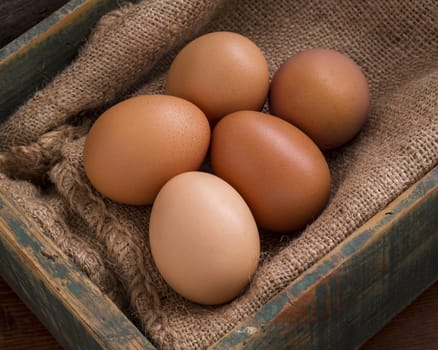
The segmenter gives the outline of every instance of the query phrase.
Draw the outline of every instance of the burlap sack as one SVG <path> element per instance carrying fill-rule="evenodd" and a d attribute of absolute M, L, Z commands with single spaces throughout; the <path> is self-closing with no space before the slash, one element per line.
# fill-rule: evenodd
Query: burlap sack
<path fill-rule="evenodd" d="M 3 155 L 3 168 L 12 176 L 34 182 L 45 180 L 45 185 L 65 209 L 56 216 L 59 228 L 73 237 L 88 237 L 88 243 L 104 248 L 95 251 L 112 269 L 107 270 L 114 280 L 120 281 L 130 303 L 132 315 L 153 343 L 162 348 L 189 349 L 204 348 L 216 341 L 243 319 L 253 313 L 304 271 L 340 243 L 354 230 L 438 163 L 438 3 L 434 0 L 406 1 L 324 1 L 284 0 L 273 2 L 243 0 L 238 2 L 181 0 L 177 1 L 144 1 L 134 5 L 127 5 L 103 18 L 78 58 L 44 89 L 38 92 L 0 127 L 0 150 L 9 150 L 11 146 L 26 145 L 48 137 L 44 133 L 59 127 L 55 136 L 49 133 L 56 142 L 49 153 L 40 148 L 16 148 Z M 111 104 L 132 94 L 163 92 L 167 68 L 178 49 L 186 42 L 202 32 L 225 30 L 238 32 L 252 39 L 266 55 L 272 74 L 286 58 L 300 50 L 313 47 L 327 47 L 346 53 L 361 66 L 369 80 L 372 102 L 368 121 L 359 136 L 345 147 L 326 154 L 332 174 L 332 190 L 329 204 L 320 217 L 299 234 L 292 236 L 262 234 L 262 259 L 250 287 L 238 298 L 229 304 L 217 307 L 205 307 L 187 301 L 172 291 L 161 278 L 152 261 L 148 241 L 147 226 L 150 208 L 125 206 L 111 202 L 95 192 L 85 177 L 82 165 L 83 132 L 74 132 L 66 125 L 72 117 L 94 115 Z M 8 192 L 18 201 L 47 205 L 51 199 L 46 196 L 27 196 L 19 188 L 30 186 L 21 180 L 0 184 L 9 189 L 13 182 L 17 189 Z M 82 235 L 73 231 L 75 221 L 81 221 Z M 45 230 L 62 246 L 52 228 L 46 225 Z M 38 164 L 34 172 L 16 164 Z"/>

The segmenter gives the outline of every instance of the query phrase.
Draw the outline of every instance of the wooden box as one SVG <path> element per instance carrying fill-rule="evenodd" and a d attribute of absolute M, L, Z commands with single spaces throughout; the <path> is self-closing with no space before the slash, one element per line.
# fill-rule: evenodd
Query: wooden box
<path fill-rule="evenodd" d="M 254 315 L 245 320 L 213 346 L 212 349 L 248 348 L 271 349 L 351 349 L 357 347 L 373 335 L 424 290 L 438 279 L 438 167 L 435 168 L 359 229 L 329 254 L 304 273 Z M 122 312 L 90 282 L 53 243 L 14 203 L 3 194 L 0 187 L 0 274 L 66 349 L 154 349 L 152 345 Z M 78 48 L 88 35 L 90 28 L 102 14 L 117 5 L 118 0 L 72 0 L 54 14 L 44 20 L 0 51 L 0 121 L 4 119 L 34 91 L 74 58 Z"/>

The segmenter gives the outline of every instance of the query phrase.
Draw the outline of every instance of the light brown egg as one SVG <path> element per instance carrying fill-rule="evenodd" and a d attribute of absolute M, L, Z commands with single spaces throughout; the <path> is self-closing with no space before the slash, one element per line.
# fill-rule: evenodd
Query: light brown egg
<path fill-rule="evenodd" d="M 282 64 L 275 74 L 271 83 L 269 100 L 271 113 L 290 122 L 308 134 L 318 145 L 322 149 L 332 149 L 344 144 L 356 135 L 366 120 L 369 106 L 369 93 L 367 80 L 360 68 L 352 59 L 334 50 L 320 49 L 313 49 L 303 51 L 292 57 Z"/>
<path fill-rule="evenodd" d="M 159 193 L 152 207 L 149 230 L 152 256 L 161 275 L 174 290 L 189 300 L 202 304 L 221 304 L 231 300 L 240 294 L 250 281 L 257 267 L 260 253 L 260 244 L 257 226 L 248 206 L 236 190 L 220 178 L 211 174 L 202 172 L 188 172 L 179 175 L 168 181 Z"/>
<path fill-rule="evenodd" d="M 306 135 L 291 124 L 277 117 L 259 112 L 251 111 L 239 111 L 226 116 L 217 124 L 212 133 L 211 156 L 212 167 L 215 173 L 233 186 L 242 196 L 248 204 L 258 224 L 267 230 L 281 232 L 288 232 L 302 228 L 318 216 L 325 206 L 330 192 L 330 172 L 325 158 L 315 143 Z"/>
<path fill-rule="evenodd" d="M 239 34 L 230 32 L 215 32 L 201 36 L 191 42 L 180 51 L 172 63 L 167 76 L 166 93 L 184 98 L 192 102 L 204 111 L 211 123 L 215 124 L 221 117 L 232 112 L 244 109 L 251 110 L 260 110 L 266 101 L 269 87 L 269 75 L 267 63 L 261 50 L 249 39 Z"/>
<path fill-rule="evenodd" d="M 203 112 L 193 104 L 178 97 L 159 95 L 142 95 L 121 102 L 110 108 L 99 117 L 92 127 L 86 139 L 84 150 L 84 164 L 86 175 L 97 190 L 105 196 L 117 202 L 136 205 L 152 203 L 160 188 L 172 177 L 183 172 L 198 169 L 206 156 L 210 139 L 210 129 L 208 121 Z"/>

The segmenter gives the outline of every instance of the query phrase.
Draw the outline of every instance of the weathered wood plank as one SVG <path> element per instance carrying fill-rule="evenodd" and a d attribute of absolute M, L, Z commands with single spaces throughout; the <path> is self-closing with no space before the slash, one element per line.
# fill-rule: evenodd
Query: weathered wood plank
<path fill-rule="evenodd" d="M 22 103 L 28 98 L 40 87 L 46 83 L 72 60 L 75 56 L 79 47 L 83 44 L 95 23 L 103 14 L 118 4 L 119 0 L 71 0 L 60 9 L 0 50 L 0 122 L 4 120 Z"/>
<path fill-rule="evenodd" d="M 120 311 L 111 301 L 100 292 L 54 244 L 37 226 L 27 220 L 19 210 L 6 198 L 0 192 L 0 273 L 6 281 L 66 349 L 110 349 L 155 349 L 140 332 Z"/>
<path fill-rule="evenodd" d="M 41 0 L 37 1 L 31 0 L 2 0 L 0 3 L 0 47 L 4 46 L 46 17 L 65 4 L 69 0 Z"/>
<path fill-rule="evenodd" d="M 393 317 L 404 308 L 420 293 L 438 279 L 438 166 L 420 181 L 403 194 L 383 211 L 379 213 L 332 252 L 302 275 L 254 316 L 246 320 L 233 331 L 214 345 L 212 349 L 266 348 L 285 349 L 352 349 L 360 345 L 379 330 Z"/>

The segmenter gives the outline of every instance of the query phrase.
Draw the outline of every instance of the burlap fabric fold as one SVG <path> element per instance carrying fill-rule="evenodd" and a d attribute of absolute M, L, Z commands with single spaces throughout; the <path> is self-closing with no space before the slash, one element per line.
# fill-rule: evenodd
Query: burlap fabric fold
<path fill-rule="evenodd" d="M 76 60 L 43 89 L 39 91 L 0 127 L 0 171 L 0 189 L 10 195 L 78 265 L 94 282 L 120 306 L 159 348 L 203 349 L 217 341 L 240 321 L 257 310 L 304 271 L 344 240 L 349 234 L 438 163 L 438 3 L 434 0 L 405 1 L 291 0 L 269 1 L 181 0 L 177 1 L 147 1 L 125 5 L 103 17 Z M 303 49 L 317 47 L 331 48 L 346 53 L 361 66 L 369 81 L 372 100 L 368 121 L 359 135 L 345 147 L 326 153 L 332 176 L 332 189 L 329 204 L 319 218 L 300 233 L 292 236 L 262 234 L 262 257 L 256 274 L 249 288 L 235 300 L 223 306 L 207 307 L 191 303 L 174 293 L 160 277 L 151 259 L 147 227 L 150 208 L 120 205 L 105 199 L 94 190 L 85 177 L 82 164 L 82 151 L 88 124 L 81 125 L 83 119 L 96 116 L 105 108 L 130 95 L 163 92 L 167 70 L 171 60 L 184 43 L 203 33 L 218 30 L 236 31 L 252 39 L 264 52 L 272 74 L 287 57 Z"/>

